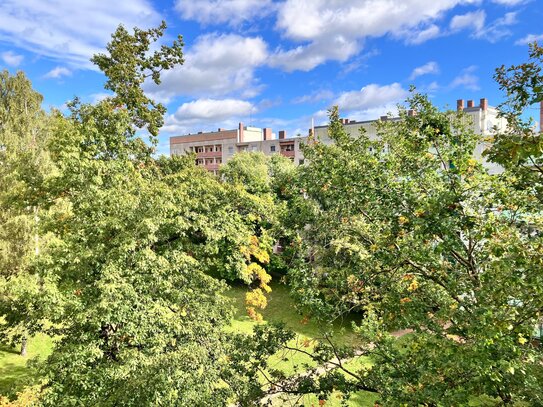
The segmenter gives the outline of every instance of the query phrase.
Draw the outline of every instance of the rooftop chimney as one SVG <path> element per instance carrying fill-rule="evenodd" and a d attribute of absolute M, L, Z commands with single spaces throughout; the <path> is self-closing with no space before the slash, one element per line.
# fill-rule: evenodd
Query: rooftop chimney
<path fill-rule="evenodd" d="M 481 98 L 480 101 L 480 108 L 484 111 L 486 111 L 488 108 L 488 100 L 485 98 Z"/>
<path fill-rule="evenodd" d="M 263 131 L 263 140 L 271 140 L 272 138 L 272 129 L 270 128 L 264 128 Z"/>
<path fill-rule="evenodd" d="M 226 130 L 223 128 L 218 128 L 218 132 L 221 132 Z"/>
<path fill-rule="evenodd" d="M 457 110 L 459 111 L 463 111 L 464 107 L 464 100 L 462 99 L 458 99 L 457 102 Z"/>
<path fill-rule="evenodd" d="M 469 108 L 473 108 L 474 106 L 474 101 L 472 100 L 468 100 L 467 103 L 467 107 Z"/>
<path fill-rule="evenodd" d="M 242 122 L 239 123 L 238 131 L 239 141 L 237 142 L 243 142 L 244 140 L 244 127 Z"/>
<path fill-rule="evenodd" d="M 380 119 L 382 121 L 386 121 L 388 118 L 388 116 L 381 116 Z"/>
<path fill-rule="evenodd" d="M 286 139 L 286 131 L 284 130 L 280 130 L 278 133 L 278 137 L 280 140 L 285 139 Z"/>

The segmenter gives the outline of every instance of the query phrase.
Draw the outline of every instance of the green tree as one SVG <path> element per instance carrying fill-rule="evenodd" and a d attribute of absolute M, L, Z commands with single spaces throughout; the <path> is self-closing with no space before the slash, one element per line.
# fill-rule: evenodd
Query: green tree
<path fill-rule="evenodd" d="M 510 175 L 491 176 L 473 157 L 474 146 L 482 140 L 470 128 L 468 119 L 456 112 L 441 112 L 423 96 L 415 95 L 407 102 L 418 115 L 409 117 L 402 109 L 399 121 L 385 121 L 377 125 L 379 140 L 370 140 L 364 134 L 351 139 L 344 131 L 336 108 L 331 111 L 330 135 L 336 144 L 329 146 L 316 142 L 303 151 L 310 164 L 300 169 L 299 188 L 304 192 L 306 205 L 298 224 L 302 246 L 300 264 L 289 275 L 294 294 L 304 311 L 325 323 L 356 311 L 363 317 L 358 329 L 362 343 L 356 355 L 371 357 L 372 364 L 357 371 L 348 370 L 340 360 L 354 356 L 353 350 L 333 347 L 333 339 L 327 336 L 313 356 L 318 361 L 335 360 L 334 369 L 288 385 L 288 391 L 316 392 L 326 396 L 334 389 L 374 389 L 386 405 L 460 405 L 481 394 L 499 398 L 505 405 L 518 400 L 541 403 L 542 349 L 530 345 L 530 336 L 543 308 L 543 278 L 539 270 L 543 254 L 541 250 L 541 212 L 530 191 L 518 188 Z M 397 341 L 389 332 L 412 329 L 412 334 Z"/>
<path fill-rule="evenodd" d="M 272 290 L 268 284 L 271 280 L 270 269 L 276 272 L 286 268 L 280 255 L 272 253 L 272 246 L 284 240 L 284 231 L 279 220 L 286 212 L 287 202 L 284 198 L 284 188 L 285 180 L 295 172 L 295 167 L 289 159 L 277 154 L 270 157 L 260 153 L 249 152 L 237 154 L 220 168 L 220 178 L 224 183 L 224 187 L 235 191 L 234 202 L 254 202 L 250 205 L 237 204 L 239 208 L 251 208 L 245 217 L 247 224 L 253 231 L 249 245 L 244 250 L 248 264 L 245 271 L 241 273 L 243 281 L 250 284 L 252 290 L 246 294 L 246 302 L 248 313 L 253 319 L 261 320 L 263 316 L 255 310 L 265 308 L 267 304 L 266 294 Z"/>
<path fill-rule="evenodd" d="M 141 86 L 149 77 L 156 85 L 160 84 L 160 73 L 184 62 L 183 57 L 183 40 L 180 35 L 170 46 L 163 45 L 157 50 L 150 52 L 150 46 L 162 36 L 166 28 L 164 20 L 159 27 L 146 30 L 135 28 L 132 35 L 121 25 L 112 36 L 112 40 L 107 47 L 108 54 L 97 54 L 91 60 L 108 78 L 104 88 L 116 93 L 110 101 L 111 106 L 127 109 L 134 125 L 140 128 L 145 127 L 152 136 L 156 137 L 160 128 L 163 124 L 163 116 L 167 109 L 162 104 L 157 103 L 146 95 Z"/>
<path fill-rule="evenodd" d="M 40 219 L 48 215 L 41 192 L 48 176 L 54 169 L 49 159 L 46 146 L 49 136 L 49 118 L 41 108 L 42 96 L 33 90 L 30 82 L 21 71 L 13 76 L 4 70 L 0 75 L 0 314 L 3 320 L 1 327 L 2 339 L 21 343 L 21 354 L 25 356 L 28 337 L 43 328 L 44 317 L 51 302 L 54 289 L 47 276 L 39 272 L 37 265 L 41 253 L 47 249 L 49 237 L 43 234 L 40 225 Z"/>
<path fill-rule="evenodd" d="M 503 66 L 496 70 L 495 78 L 501 89 L 506 94 L 507 98 L 500 106 L 501 115 L 507 120 L 508 126 L 496 135 L 492 148 L 487 153 L 490 159 L 498 163 L 507 169 L 508 173 L 517 179 L 517 188 L 532 189 L 534 197 L 543 202 L 543 158 L 542 154 L 543 146 L 541 133 L 534 130 L 531 118 L 526 119 L 526 110 L 535 104 L 543 101 L 543 48 L 536 43 L 532 43 L 529 49 L 529 61 L 508 67 Z"/>
<path fill-rule="evenodd" d="M 47 405 L 227 405 L 239 399 L 247 399 L 260 385 L 246 363 L 230 363 L 245 339 L 224 329 L 233 316 L 230 303 L 222 293 L 227 286 L 212 275 L 243 277 L 251 257 L 256 254 L 250 250 L 254 216 L 267 213 L 262 202 L 240 188 L 223 184 L 214 176 L 195 166 L 190 157 L 154 158 L 152 149 L 136 136 L 134 125 L 148 128 L 152 135 L 161 125 L 160 109 L 141 92 L 142 68 L 169 67 L 173 57 L 179 63 L 180 49 L 162 47 L 158 59 L 147 60 L 150 39 L 156 39 L 162 31 L 127 33 L 121 26 L 108 47 L 110 55 L 95 58 L 108 77 L 108 87 L 116 92 L 114 96 L 94 105 L 72 102 L 70 117 L 56 119 L 48 149 L 58 172 L 48 181 L 46 193 L 59 210 L 49 216 L 44 228 L 57 237 L 41 263 L 54 275 L 62 297 L 63 313 L 50 316 L 58 339 L 52 354 L 42 367 L 46 380 L 43 403 Z M 269 344 L 259 351 L 270 354 L 274 348 Z"/>

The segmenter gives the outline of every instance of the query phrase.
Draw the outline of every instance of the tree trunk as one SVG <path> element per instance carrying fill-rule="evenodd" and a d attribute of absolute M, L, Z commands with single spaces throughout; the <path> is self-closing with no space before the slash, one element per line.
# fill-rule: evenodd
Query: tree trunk
<path fill-rule="evenodd" d="M 25 336 L 23 336 L 21 340 L 21 348 L 20 355 L 24 357 L 25 356 L 27 355 L 27 337 Z"/>

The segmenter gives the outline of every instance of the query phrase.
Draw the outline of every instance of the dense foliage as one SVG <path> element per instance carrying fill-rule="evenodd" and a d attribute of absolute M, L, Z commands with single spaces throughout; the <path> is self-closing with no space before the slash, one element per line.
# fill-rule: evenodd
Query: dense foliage
<path fill-rule="evenodd" d="M 20 394 L 20 402 L 48 405 L 250 405 L 273 401 L 277 394 L 295 395 L 316 394 L 322 403 L 334 393 L 346 398 L 356 390 L 374 391 L 385 405 L 464 405 L 483 395 L 505 405 L 520 402 L 543 405 L 543 353 L 530 338 L 543 313 L 542 167 L 541 138 L 520 115 L 527 106 L 543 100 L 542 49 L 533 44 L 528 63 L 497 70 L 496 79 L 509 98 L 502 107 L 510 128 L 497 136 L 486 155 L 505 169 L 493 176 L 472 156 L 481 139 L 462 112 L 441 112 L 423 96 L 414 93 L 407 103 L 416 116 L 401 107 L 399 120 L 384 120 L 377 125 L 378 139 L 370 139 L 363 133 L 353 139 L 345 133 L 336 108 L 330 110 L 330 146 L 312 138 L 303 151 L 308 164 L 298 167 L 279 155 L 239 154 L 222 167 L 217 177 L 194 165 L 194 156 L 158 158 L 141 137 L 146 130 L 154 142 L 163 122 L 164 107 L 150 99 L 141 88 L 146 79 L 160 83 L 160 72 L 183 62 L 182 38 L 149 52 L 165 30 L 164 24 L 156 29 L 128 31 L 120 26 L 106 50 L 92 59 L 107 77 L 106 88 L 114 93 L 96 104 L 70 103 L 68 115 L 41 110 L 41 98 L 23 75 L 0 74 L 0 307 L 2 339 L 23 342 L 35 332 L 44 331 L 56 338 L 53 353 L 40 367 L 44 382 Z M 246 308 L 252 319 L 261 320 L 272 273 L 284 273 L 304 320 L 312 319 L 322 324 L 322 336 L 293 345 L 294 334 L 280 325 L 258 325 L 250 336 L 230 332 L 231 305 L 224 295 L 228 282 L 241 281 L 247 285 Z M 300 353 L 314 362 L 306 372 L 289 377 L 268 365 L 269 358 L 280 350 Z M 337 346 L 332 331 L 332 322 L 355 315 L 357 344 Z"/>
<path fill-rule="evenodd" d="M 373 358 L 372 366 L 350 377 L 353 385 L 377 390 L 386 404 L 466 404 L 475 395 L 498 397 L 505 403 L 515 400 L 541 400 L 542 350 L 530 344 L 530 337 L 543 309 L 542 242 L 539 232 L 542 226 L 541 207 L 529 189 L 519 188 L 515 179 L 508 172 L 492 177 L 473 157 L 473 151 L 481 136 L 474 134 L 467 119 L 457 112 L 440 112 L 423 97 L 416 95 L 409 100 L 409 107 L 418 113 L 410 117 L 403 110 L 398 121 L 384 121 L 378 125 L 378 140 L 370 140 L 363 134 L 353 139 L 345 134 L 336 109 L 331 112 L 330 135 L 335 143 L 329 146 L 316 142 L 304 151 L 311 164 L 300 170 L 299 186 L 306 197 L 299 228 L 302 245 L 300 266 L 290 272 L 290 284 L 301 305 L 313 317 L 328 322 L 356 310 L 364 316 L 358 330 L 364 342 L 359 354 Z M 399 343 L 388 333 L 407 329 L 415 332 Z"/>

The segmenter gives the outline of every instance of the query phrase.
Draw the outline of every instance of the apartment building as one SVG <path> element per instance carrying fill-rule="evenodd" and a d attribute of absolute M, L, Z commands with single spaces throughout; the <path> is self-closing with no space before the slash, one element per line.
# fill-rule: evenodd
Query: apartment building
<path fill-rule="evenodd" d="M 238 128 L 229 130 L 220 128 L 216 131 L 170 137 L 170 151 L 171 155 L 190 153 L 196 153 L 196 164 L 216 173 L 220 165 L 229 160 L 235 153 L 247 151 L 252 152 L 260 151 L 267 155 L 280 154 L 289 158 L 297 164 L 303 163 L 303 156 L 299 145 L 307 138 L 287 138 L 284 130 L 278 132 L 278 137 L 273 134 L 271 128 L 262 128 L 247 126 L 240 122 Z"/>
<path fill-rule="evenodd" d="M 477 106 L 473 100 L 464 101 L 463 99 L 457 100 L 457 111 L 463 111 L 472 123 L 472 128 L 474 132 L 486 136 L 490 136 L 497 130 L 504 130 L 508 124 L 504 118 L 498 117 L 498 110 L 488 105 L 488 99 L 482 98 Z M 354 137 L 358 135 L 361 128 L 364 129 L 366 136 L 373 140 L 377 139 L 376 124 L 377 120 L 359 121 L 345 119 L 341 119 L 345 130 L 350 136 Z M 489 162 L 483 157 L 483 153 L 489 146 L 489 142 L 482 142 L 475 148 L 474 155 L 476 159 L 482 161 L 491 173 L 496 173 L 501 171 L 500 167 L 495 164 Z M 333 143 L 328 134 L 328 125 L 314 127 L 315 137 L 325 144 Z M 390 118 L 387 116 L 382 116 L 379 120 L 397 120 L 397 118 Z M 417 112 L 410 110 L 407 115 L 413 115 Z"/>
<path fill-rule="evenodd" d="M 291 159 L 297 165 L 304 164 L 304 158 L 300 146 L 307 141 L 307 136 L 288 138 L 284 130 L 279 131 L 277 136 L 273 133 L 271 128 L 262 128 L 246 126 L 240 122 L 238 128 L 229 130 L 220 128 L 216 131 L 170 137 L 170 151 L 172 155 L 176 154 L 195 153 L 197 165 L 202 166 L 208 170 L 216 173 L 220 165 L 226 162 L 237 152 L 248 151 L 260 151 L 267 155 L 280 154 Z M 461 99 L 457 101 L 457 110 L 462 111 L 470 118 L 474 131 L 485 136 L 491 136 L 496 129 L 504 130 L 506 126 L 506 120 L 498 116 L 498 109 L 489 106 L 487 98 L 482 98 L 477 106 L 473 100 L 465 100 Z M 366 135 L 371 139 L 377 139 L 376 125 L 377 120 L 399 120 L 395 118 L 383 117 L 373 120 L 361 121 L 341 119 L 346 132 L 353 137 L 359 134 L 361 128 L 365 130 Z M 493 173 L 499 172 L 501 167 L 486 161 L 482 154 L 488 146 L 487 142 L 483 142 L 476 147 L 475 158 L 482 161 L 487 168 Z M 308 133 L 313 131 L 316 139 L 326 144 L 332 143 L 328 133 L 328 125 L 322 125 L 309 129 Z M 541 120 L 543 123 L 543 104 L 542 102 Z M 411 115 L 417 114 L 413 111 L 407 112 Z"/>

